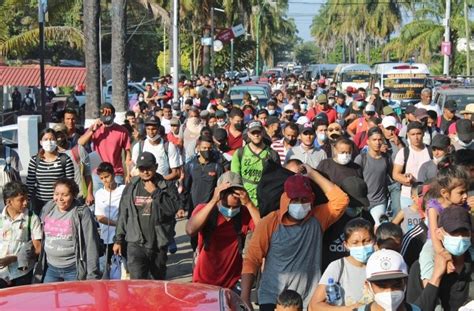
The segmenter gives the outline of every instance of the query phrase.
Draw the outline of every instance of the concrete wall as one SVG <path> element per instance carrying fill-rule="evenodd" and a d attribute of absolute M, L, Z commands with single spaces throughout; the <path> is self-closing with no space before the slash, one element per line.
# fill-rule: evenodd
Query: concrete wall
<path fill-rule="evenodd" d="M 39 132 L 38 125 L 41 121 L 41 115 L 25 115 L 18 117 L 18 152 L 23 169 L 20 173 L 21 176 L 26 176 L 29 162 L 32 156 L 38 153 L 39 141 Z"/>

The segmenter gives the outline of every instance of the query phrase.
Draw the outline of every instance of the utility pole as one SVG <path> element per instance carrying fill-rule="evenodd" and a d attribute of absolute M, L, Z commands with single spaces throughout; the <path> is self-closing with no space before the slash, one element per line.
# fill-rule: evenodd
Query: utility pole
<path fill-rule="evenodd" d="M 178 12 L 179 0 L 173 0 L 173 24 L 172 29 L 173 27 L 173 61 L 173 102 L 177 102 L 179 97 L 178 90 L 179 68 L 179 53 L 178 48 L 179 44 L 178 23 Z"/>
<path fill-rule="evenodd" d="M 466 75 L 469 76 L 471 75 L 470 62 L 470 35 L 469 18 L 468 13 L 469 13 L 468 9 L 467 0 L 464 0 L 464 19 L 465 25 L 466 45 Z"/>
<path fill-rule="evenodd" d="M 38 0 L 38 7 L 39 37 L 39 45 L 40 51 L 39 55 L 40 61 L 40 98 L 42 119 L 42 123 L 46 126 L 46 98 L 45 79 L 45 75 L 44 52 L 44 30 L 45 14 L 47 11 L 47 0 Z"/>
<path fill-rule="evenodd" d="M 210 72 L 213 77 L 214 75 L 214 7 L 211 7 L 211 13 L 210 11 L 211 19 L 211 24 L 210 43 Z"/>
<path fill-rule="evenodd" d="M 450 42 L 450 25 L 449 27 L 450 21 L 451 1 L 452 0 L 446 0 L 446 10 L 445 21 L 444 19 L 445 25 L 444 42 Z M 447 76 L 449 75 L 449 69 L 450 55 L 447 55 L 447 53 L 444 53 L 444 55 L 443 74 Z"/>
<path fill-rule="evenodd" d="M 234 70 L 234 39 L 231 39 L 230 43 L 230 47 L 231 51 L 230 50 L 231 55 L 229 56 L 231 56 L 230 61 L 230 71 L 233 76 Z"/>
<path fill-rule="evenodd" d="M 262 8 L 258 8 L 258 13 L 256 17 L 257 21 L 256 26 L 256 62 L 255 75 L 258 77 L 260 73 L 259 70 L 259 63 L 260 45 L 260 24 L 261 12 Z"/>

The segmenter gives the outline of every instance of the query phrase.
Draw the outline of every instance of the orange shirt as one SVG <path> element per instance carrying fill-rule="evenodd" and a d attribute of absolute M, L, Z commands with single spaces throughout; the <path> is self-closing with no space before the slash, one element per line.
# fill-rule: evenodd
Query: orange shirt
<path fill-rule="evenodd" d="M 287 217 L 288 208 L 290 200 L 287 195 L 283 193 L 280 200 L 280 209 L 269 214 L 261 220 L 256 227 L 249 244 L 247 252 L 244 258 L 242 274 L 249 273 L 256 275 L 269 249 L 272 236 L 279 224 L 286 226 L 296 225 L 299 223 L 292 220 Z M 334 186 L 326 195 L 328 199 L 328 203 L 323 204 L 313 207 L 312 211 L 306 217 L 303 221 L 306 221 L 312 217 L 316 218 L 319 222 L 323 231 L 338 220 L 344 214 L 349 202 L 349 198 L 338 186 Z"/>

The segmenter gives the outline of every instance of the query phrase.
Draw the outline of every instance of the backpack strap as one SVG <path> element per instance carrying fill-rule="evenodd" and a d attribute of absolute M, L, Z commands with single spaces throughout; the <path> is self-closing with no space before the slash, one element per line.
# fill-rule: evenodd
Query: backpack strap
<path fill-rule="evenodd" d="M 67 158 L 68 156 L 64 153 L 59 153 L 58 155 L 60 159 L 61 165 L 64 172 L 65 174 L 66 170 L 67 162 Z"/>
<path fill-rule="evenodd" d="M 403 148 L 404 162 L 403 164 L 402 173 L 405 173 L 408 159 L 410 153 L 410 149 L 409 146 L 407 146 Z"/>
<path fill-rule="evenodd" d="M 138 142 L 139 146 L 139 150 L 137 160 L 140 157 L 143 152 L 144 142 L 144 140 L 141 140 Z"/>
<path fill-rule="evenodd" d="M 431 147 L 432 146 L 426 145 L 425 145 L 427 149 L 430 159 L 433 160 L 433 151 Z"/>
<path fill-rule="evenodd" d="M 231 221 L 232 221 L 234 229 L 237 234 L 238 246 L 239 254 L 241 255 L 243 254 L 244 242 L 242 231 L 242 213 L 240 212 L 234 217 L 233 217 Z"/>
<path fill-rule="evenodd" d="M 203 228 L 203 246 L 204 250 L 208 250 L 209 248 L 210 241 L 212 234 L 214 231 L 217 225 L 217 221 L 218 215 L 219 212 L 217 208 L 213 208 L 208 217 L 206 224 Z"/>
<path fill-rule="evenodd" d="M 340 259 L 341 264 L 340 265 L 339 273 L 337 281 L 337 284 L 340 284 L 340 282 L 343 272 L 345 266 L 344 257 Z"/>
<path fill-rule="evenodd" d="M 30 209 L 28 209 L 28 214 L 27 231 L 27 241 L 30 241 L 31 239 L 31 220 L 33 215 L 33 211 Z"/>

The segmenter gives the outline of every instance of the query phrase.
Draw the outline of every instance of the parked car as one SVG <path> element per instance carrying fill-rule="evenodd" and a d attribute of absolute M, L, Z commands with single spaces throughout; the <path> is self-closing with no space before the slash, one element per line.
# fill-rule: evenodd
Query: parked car
<path fill-rule="evenodd" d="M 267 102 L 270 98 L 271 93 L 271 89 L 269 85 L 265 83 L 255 83 L 249 82 L 251 83 L 246 83 L 241 85 L 230 87 L 228 94 L 231 100 L 233 105 L 241 105 L 244 94 L 248 92 L 250 95 L 258 98 L 259 107 L 266 107 Z"/>
<path fill-rule="evenodd" d="M 4 145 L 7 145 L 13 148 L 18 148 L 18 124 L 10 124 L 12 125 L 1 126 L 0 129 L 0 136 Z"/>
<path fill-rule="evenodd" d="M 441 111 L 443 111 L 444 105 L 448 100 L 455 100 L 457 104 L 457 112 L 464 110 L 467 104 L 474 103 L 474 86 L 450 85 L 446 85 L 438 89 L 435 97 L 434 102 L 439 106 Z"/>
<path fill-rule="evenodd" d="M 1 311 L 36 310 L 164 310 L 174 311 L 187 310 L 220 310 L 243 311 L 250 310 L 237 294 L 230 290 L 204 284 L 190 283 L 181 283 L 166 281 L 134 280 L 117 280 L 115 281 L 80 281 L 43 284 L 15 287 L 1 290 L 0 301 Z"/>

